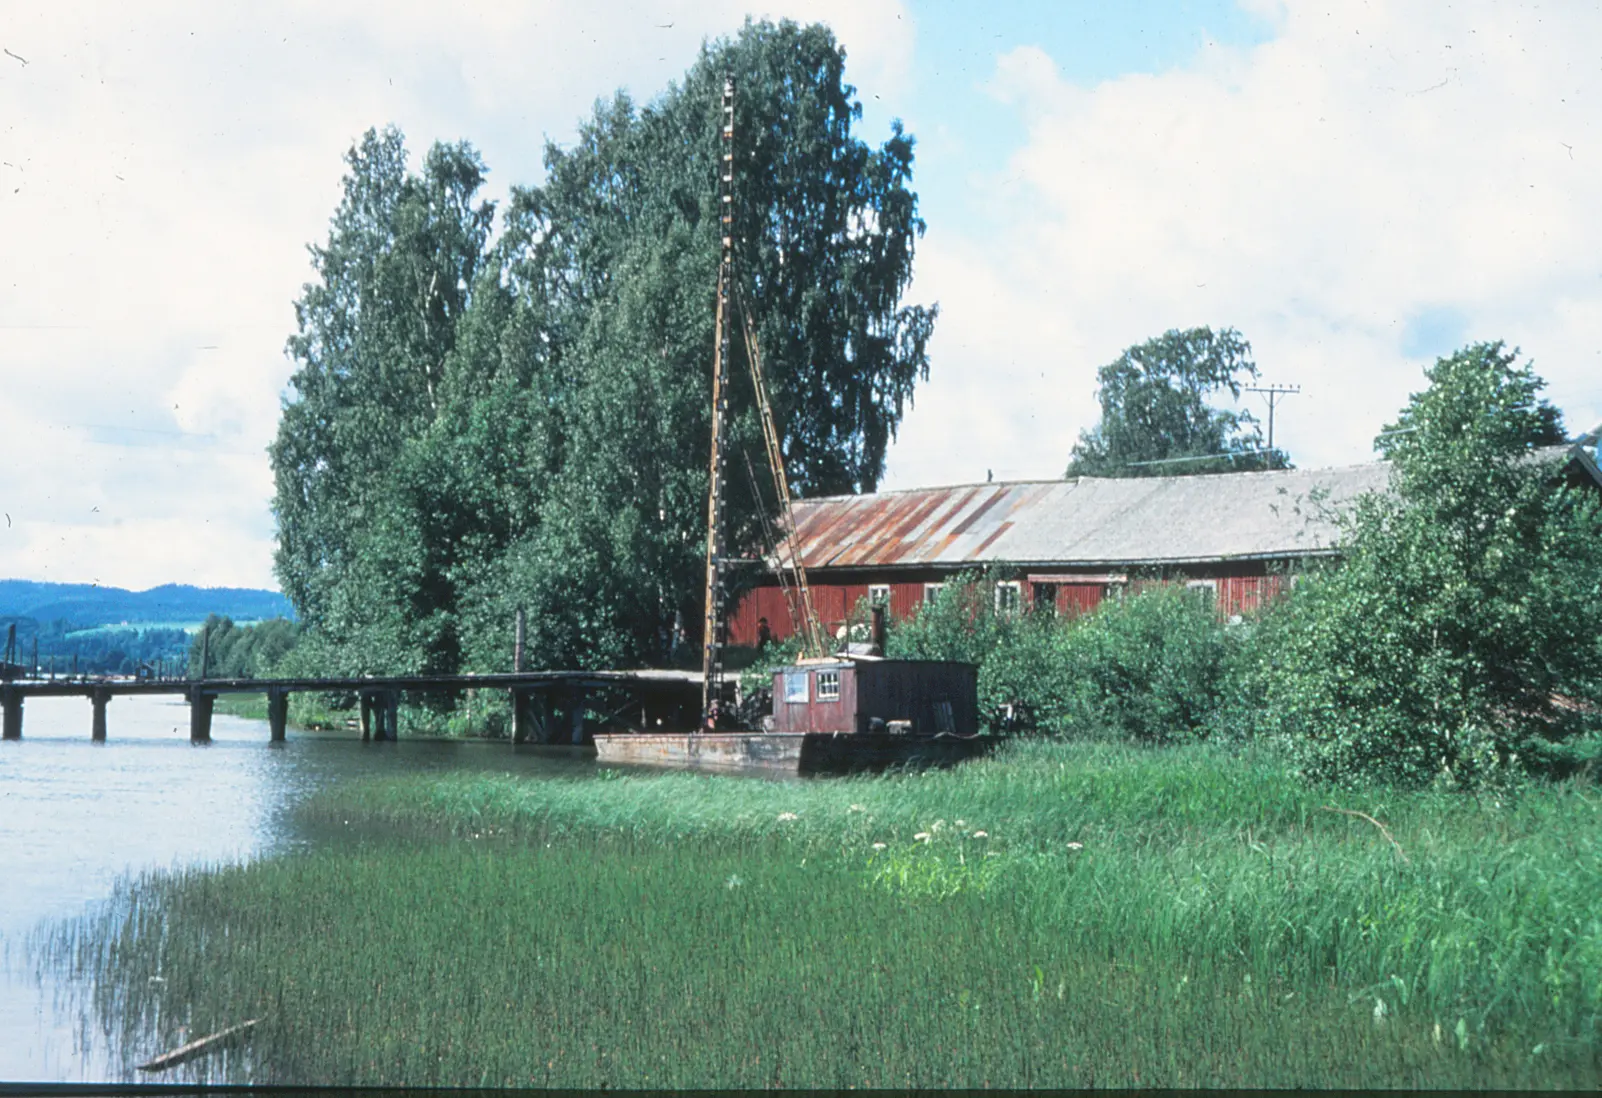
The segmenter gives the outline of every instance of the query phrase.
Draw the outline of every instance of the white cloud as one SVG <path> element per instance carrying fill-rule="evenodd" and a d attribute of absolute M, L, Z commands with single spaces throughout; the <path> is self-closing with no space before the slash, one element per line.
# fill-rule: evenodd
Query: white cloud
<path fill-rule="evenodd" d="M 1403 350 L 1421 315 L 1462 316 L 1454 344 L 1495 337 L 1523 347 L 1578 431 L 1602 415 L 1598 352 L 1602 343 L 1602 222 L 1588 215 L 1602 204 L 1602 81 L 1594 60 L 1602 13 L 1590 8 L 1336 3 L 1285 8 L 1273 40 L 1244 52 L 1209 44 L 1186 68 L 1158 75 L 1131 75 L 1085 89 L 1069 83 L 1039 48 L 1019 48 L 998 59 L 992 94 L 1025 117 L 1030 137 L 999 175 L 980 184 L 1006 209 L 1003 230 L 973 240 L 933 223 L 921 252 L 916 298 L 941 301 L 932 380 L 921 392 L 889 461 L 891 486 L 982 479 L 988 466 L 1007 476 L 1059 476 L 1078 430 L 1095 422 L 1094 371 L 1126 347 L 1175 326 L 1237 326 L 1252 342 L 1266 379 L 1302 383 L 1305 393 L 1282 404 L 1277 437 L 1303 466 L 1366 460 L 1372 435 L 1422 383 L 1427 358 Z"/>
<path fill-rule="evenodd" d="M 0 60 L 0 393 L 0 511 L 0 575 L 145 587 L 172 580 L 271 587 L 271 477 L 263 451 L 276 429 L 280 397 L 292 369 L 281 350 L 294 325 L 291 303 L 310 274 L 304 245 L 323 239 L 339 194 L 343 152 L 366 127 L 397 122 L 416 154 L 434 140 L 472 140 L 491 167 L 491 196 L 539 178 L 545 138 L 564 140 L 594 101 L 622 85 L 647 99 L 689 68 L 703 38 L 737 31 L 746 10 L 734 0 L 686 4 L 633 0 L 601 6 L 561 3 L 328 3 L 300 0 L 276 5 L 8 3 L 0 27 Z M 853 76 L 887 87 L 906 80 L 913 33 L 901 0 L 798 0 L 782 14 L 831 22 L 850 51 Z"/>

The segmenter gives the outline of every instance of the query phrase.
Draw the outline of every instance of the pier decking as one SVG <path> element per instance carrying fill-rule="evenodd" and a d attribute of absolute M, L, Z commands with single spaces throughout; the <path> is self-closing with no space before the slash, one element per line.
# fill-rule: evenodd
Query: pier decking
<path fill-rule="evenodd" d="M 357 695 L 364 739 L 392 740 L 397 737 L 397 714 L 402 693 L 458 693 L 471 690 L 505 690 L 512 701 L 514 743 L 532 742 L 569 744 L 586 742 L 586 726 L 638 731 L 693 725 L 701 707 L 702 674 L 691 671 L 645 669 L 618 671 L 533 671 L 481 674 L 259 679 L 226 678 L 135 680 L 105 679 L 12 679 L 0 683 L 0 737 L 11 740 L 22 738 L 24 703 L 30 697 L 85 697 L 91 702 L 90 738 L 103 742 L 108 734 L 107 707 L 117 696 L 178 695 L 190 702 L 190 742 L 210 743 L 213 707 L 219 695 L 253 693 L 266 695 L 271 740 L 282 741 L 286 735 L 290 696 L 297 693 L 344 693 Z"/>

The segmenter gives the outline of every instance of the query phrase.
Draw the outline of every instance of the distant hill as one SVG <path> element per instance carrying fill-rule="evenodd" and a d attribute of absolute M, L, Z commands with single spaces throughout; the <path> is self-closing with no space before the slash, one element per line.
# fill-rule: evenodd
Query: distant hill
<path fill-rule="evenodd" d="M 169 584 L 138 592 L 89 584 L 66 584 L 0 579 L 0 617 L 26 617 L 42 623 L 64 620 L 81 627 L 118 624 L 202 622 L 212 612 L 240 622 L 277 617 L 294 618 L 293 609 L 287 598 L 276 592 L 241 588 L 203 588 L 187 585 Z"/>

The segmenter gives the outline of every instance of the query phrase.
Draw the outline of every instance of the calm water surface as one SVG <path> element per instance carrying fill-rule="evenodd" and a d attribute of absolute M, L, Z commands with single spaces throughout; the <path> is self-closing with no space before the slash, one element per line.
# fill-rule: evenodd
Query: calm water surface
<path fill-rule="evenodd" d="M 532 780 L 580 777 L 593 773 L 593 763 L 547 757 L 502 743 L 410 741 L 368 745 L 353 737 L 290 732 L 288 742 L 271 746 L 265 722 L 216 715 L 211 746 L 189 744 L 187 706 L 177 698 L 115 698 L 108 710 L 109 742 L 90 742 L 90 707 L 86 699 L 29 699 L 21 742 L 0 742 L 0 1081 L 97 1081 L 117 1078 L 106 1043 L 74 1008 L 66 988 L 35 974 L 23 941 L 41 923 L 82 914 L 109 897 L 117 878 L 140 871 L 246 860 L 310 844 L 313 838 L 296 831 L 292 809 L 311 792 L 361 777 L 421 771 L 476 771 L 525 774 Z"/>

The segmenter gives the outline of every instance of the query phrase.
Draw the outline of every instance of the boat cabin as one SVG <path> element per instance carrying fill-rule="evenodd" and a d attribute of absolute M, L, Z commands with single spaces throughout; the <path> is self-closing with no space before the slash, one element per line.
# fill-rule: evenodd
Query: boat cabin
<path fill-rule="evenodd" d="M 897 732 L 925 736 L 943 733 L 966 737 L 978 734 L 977 667 L 963 662 L 840 657 L 806 661 L 774 671 L 772 731 L 779 733 L 856 734 Z"/>

